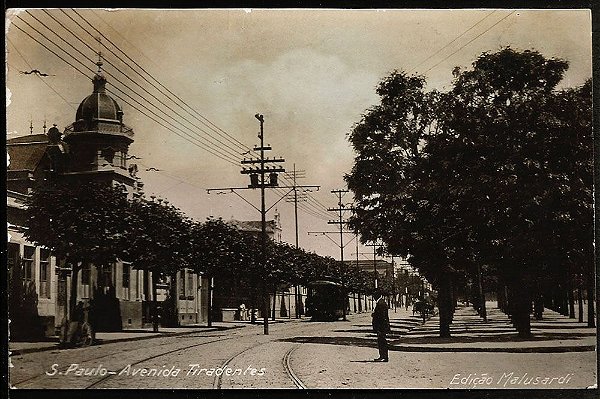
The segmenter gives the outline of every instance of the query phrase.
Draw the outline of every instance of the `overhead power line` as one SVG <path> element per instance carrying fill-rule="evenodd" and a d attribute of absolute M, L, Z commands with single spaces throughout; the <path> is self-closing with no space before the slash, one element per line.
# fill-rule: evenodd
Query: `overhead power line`
<path fill-rule="evenodd" d="M 474 41 L 492 29 L 506 19 L 516 12 L 517 11 L 511 11 L 511 12 L 486 29 L 482 32 L 477 35 L 455 51 L 450 54 L 434 65 L 425 71 L 424 73 L 428 72 L 439 65 L 443 62 L 457 53 L 466 47 Z"/>
<path fill-rule="evenodd" d="M 130 106 L 171 132 L 214 155 L 238 167 L 239 162 L 234 161 L 229 157 L 225 155 L 219 155 L 220 150 L 208 147 L 197 142 L 199 140 L 192 136 L 187 132 L 175 126 L 167 126 L 160 122 L 154 117 L 143 111 L 138 107 L 134 105 L 129 101 L 113 91 L 107 88 L 107 91 L 123 101 Z M 53 50 L 18 25 L 13 22 L 13 26 L 25 34 L 68 65 L 83 75 L 89 78 L 87 74 Z M 67 51 L 33 27 L 21 18 L 19 17 L 20 20 L 24 22 L 44 38 L 70 57 L 82 65 L 94 74 L 95 72 L 76 57 L 72 55 Z M 153 115 L 163 120 L 168 124 L 171 124 L 159 115 L 157 115 L 147 107 L 131 97 L 129 98 L 139 104 Z M 190 138 L 185 137 L 173 129 L 177 129 Z M 121 89 L 120 91 L 126 96 L 127 96 Z M 118 90 L 119 90 L 117 86 L 113 85 Z M 90 57 L 84 56 L 88 59 Z"/>
<path fill-rule="evenodd" d="M 219 127 L 191 106 L 179 96 L 173 92 L 159 81 L 143 67 L 129 56 L 105 35 L 95 27 L 83 16 L 76 10 L 72 9 L 72 11 L 80 17 L 80 18 L 103 38 L 113 46 L 129 60 L 140 69 L 162 88 L 168 92 L 171 96 L 169 96 L 159 89 L 158 90 L 173 102 L 177 104 L 177 101 L 182 104 L 188 113 L 197 115 L 202 123 L 217 133 L 226 137 L 236 143 L 242 148 L 247 151 L 249 150 L 254 152 L 251 148 L 240 141 L 236 138 Z M 113 54 L 119 58 L 126 65 L 141 76 L 141 75 L 113 52 Z M 112 52 L 104 43 L 103 46 L 107 49 Z M 66 15 L 68 16 L 64 10 L 60 10 Z M 146 80 L 151 84 L 156 88 L 153 84 Z M 172 100 L 174 96 L 176 100 Z M 73 21 L 75 20 L 69 16 Z"/>
<path fill-rule="evenodd" d="M 75 107 L 62 95 L 45 80 L 41 77 L 38 75 L 36 75 L 41 81 L 57 95 L 70 107 L 75 111 Z M 29 63 L 22 53 L 18 50 L 17 46 L 12 42 L 10 38 L 6 38 L 11 45 L 14 50 L 21 58 L 30 69 L 33 69 L 32 65 Z"/>
<path fill-rule="evenodd" d="M 486 19 L 496 12 L 496 10 L 493 10 L 478 21 L 473 25 L 463 32 L 447 43 L 435 52 L 419 63 L 414 67 L 407 72 L 410 73 L 414 71 L 419 67 L 447 48 L 452 44 L 469 32 L 484 21 Z"/>
<path fill-rule="evenodd" d="M 170 116 L 162 107 L 158 106 L 139 93 L 134 89 L 113 74 L 108 71 L 104 72 L 128 89 L 132 93 L 139 97 L 146 103 L 154 107 L 159 112 L 172 119 L 185 129 L 189 129 L 193 131 L 190 127 L 181 122 L 181 120 Z M 106 62 L 112 66 L 127 79 L 134 83 L 144 91 L 150 95 L 162 105 L 190 124 L 194 128 L 199 129 L 206 133 L 202 128 L 194 124 L 177 112 L 163 102 L 138 83 L 134 81 L 120 71 L 118 67 L 106 59 Z M 210 147 L 218 147 L 212 149 L 227 157 L 227 153 L 235 159 L 238 155 L 236 150 L 230 150 L 226 148 L 218 148 L 219 145 L 201 135 L 196 134 L 199 141 Z M 64 38 L 33 15 L 29 11 L 25 11 L 32 17 L 52 33 L 92 63 L 94 63 L 94 61 Z M 43 10 L 51 18 L 75 38 L 82 43 L 93 52 L 95 52 L 94 48 L 84 41 L 50 14 Z M 45 35 L 45 38 L 64 51 L 66 51 Z M 147 108 L 141 103 L 130 96 L 130 98 L 142 107 Z M 29 26 L 41 35 L 43 34 L 23 20 Z M 117 85 L 113 83 L 113 87 L 117 88 Z"/>

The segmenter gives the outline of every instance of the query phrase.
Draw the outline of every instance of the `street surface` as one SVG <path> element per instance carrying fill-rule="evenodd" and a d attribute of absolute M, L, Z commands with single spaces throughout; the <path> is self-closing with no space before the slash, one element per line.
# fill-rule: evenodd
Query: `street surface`
<path fill-rule="evenodd" d="M 484 324 L 470 308 L 459 307 L 452 328 L 453 338 L 441 339 L 437 337 L 437 317 L 433 318 L 423 325 L 417 316 L 403 309 L 389 310 L 392 330 L 388 340 L 392 345 L 389 363 L 375 363 L 371 360 L 377 357 L 376 336 L 371 332 L 371 313 L 349 315 L 348 320 L 329 323 L 295 319 L 271 325 L 269 336 L 262 335 L 262 325 L 258 324 L 224 331 L 199 331 L 177 336 L 168 336 L 128 342 L 107 343 L 86 348 L 47 351 L 13 355 L 10 382 L 18 388 L 306 388 L 473 388 L 584 388 L 596 383 L 595 330 L 552 312 L 545 313 L 545 321 L 533 323 L 535 337 L 531 340 L 519 340 L 503 314 L 490 304 L 490 323 Z M 544 378 L 553 379 L 543 384 Z"/>

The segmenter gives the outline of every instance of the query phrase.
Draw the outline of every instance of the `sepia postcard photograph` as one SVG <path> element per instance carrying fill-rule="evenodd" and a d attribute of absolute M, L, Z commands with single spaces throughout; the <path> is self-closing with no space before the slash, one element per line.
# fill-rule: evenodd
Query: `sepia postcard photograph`
<path fill-rule="evenodd" d="M 8 361 L 9 394 L 30 389 L 154 390 L 302 389 L 553 390 L 597 390 L 597 312 L 594 249 L 594 159 L 592 87 L 592 11 L 588 9 L 307 9 L 226 8 L 183 9 L 13 8 L 5 9 L 6 137 Z"/>

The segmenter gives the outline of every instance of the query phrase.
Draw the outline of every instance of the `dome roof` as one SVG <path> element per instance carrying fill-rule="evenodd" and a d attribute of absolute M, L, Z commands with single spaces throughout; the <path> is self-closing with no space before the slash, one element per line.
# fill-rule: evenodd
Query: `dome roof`
<path fill-rule="evenodd" d="M 106 85 L 106 78 L 101 74 L 96 74 L 93 79 L 94 87 L 93 93 L 85 98 L 78 107 L 76 114 L 76 121 L 82 120 L 90 121 L 100 119 L 117 121 L 122 122 L 122 117 L 123 113 L 121 108 L 115 100 L 106 94 L 105 83 Z"/>

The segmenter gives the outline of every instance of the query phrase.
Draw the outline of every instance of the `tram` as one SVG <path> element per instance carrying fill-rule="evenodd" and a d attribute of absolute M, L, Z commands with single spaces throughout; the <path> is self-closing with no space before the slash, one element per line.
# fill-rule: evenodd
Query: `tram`
<path fill-rule="evenodd" d="M 306 300 L 307 314 L 314 321 L 336 321 L 343 316 L 343 309 L 345 296 L 341 284 L 328 280 L 319 280 L 308 283 L 308 296 Z"/>

